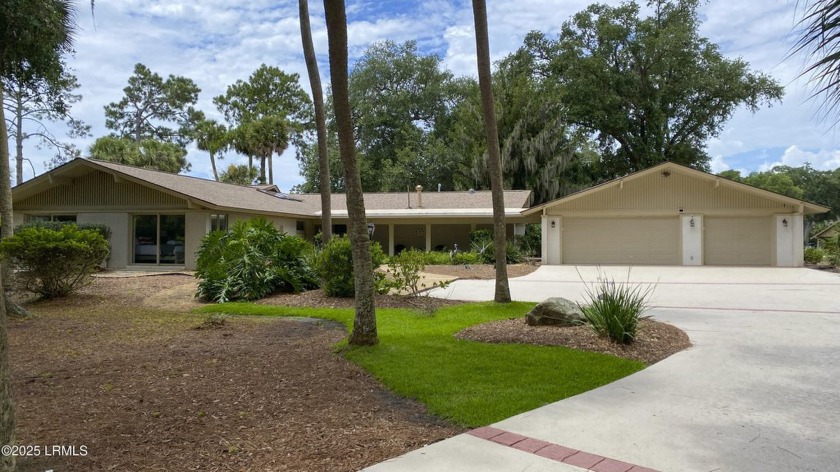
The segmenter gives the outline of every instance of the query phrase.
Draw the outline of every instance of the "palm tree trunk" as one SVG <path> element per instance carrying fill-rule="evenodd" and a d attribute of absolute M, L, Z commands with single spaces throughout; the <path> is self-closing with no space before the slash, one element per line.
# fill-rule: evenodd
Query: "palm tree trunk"
<path fill-rule="evenodd" d="M 13 407 L 9 361 L 9 348 L 7 327 L 6 304 L 0 302 L 0 445 L 13 445 L 15 441 L 15 415 Z M 2 233 L 4 237 L 12 234 L 12 209 L 10 175 L 9 159 L 8 138 L 3 107 L 0 105 L 0 179 L 2 179 L 0 193 L 0 209 L 2 213 Z M 0 471 L 15 471 L 15 458 L 11 455 L 0 454 Z M 5 274 L 9 267 L 4 261 L 3 269 L 0 273 L 0 288 L 6 279 Z M 3 92 L 0 86 L 0 104 L 2 104 Z M 5 289 L 3 294 L 5 298 Z"/>
<path fill-rule="evenodd" d="M 355 145 L 349 99 L 348 74 L 347 27 L 344 0 L 324 0 L 328 37 L 331 81 L 335 116 L 338 131 L 339 145 L 344 171 L 346 190 L 346 198 L 350 230 L 355 284 L 355 314 L 353 330 L 348 341 L 351 345 L 372 345 L 378 343 L 374 301 L 374 278 L 369 239 L 367 231 L 365 209 L 360 174 L 355 155 Z"/>
<path fill-rule="evenodd" d="M 262 186 L 266 183 L 266 157 L 264 156 L 260 156 L 260 168 L 259 181 Z"/>
<path fill-rule="evenodd" d="M 270 151 L 266 159 L 268 160 L 268 182 L 269 184 L 273 184 L 273 157 L 274 153 L 273 150 Z"/>
<path fill-rule="evenodd" d="M 299 0 L 299 11 L 301 34 L 306 65 L 313 97 L 316 124 L 319 168 L 319 185 L 322 212 L 321 219 L 321 231 L 323 243 L 327 243 L 331 238 L 332 234 L 331 211 L 331 188 L 327 142 L 324 103 L 322 87 L 317 60 L 312 39 L 307 0 Z"/>
<path fill-rule="evenodd" d="M 210 152 L 210 157 L 212 169 L 215 181 L 219 182 L 219 177 L 216 164 L 214 153 Z"/>
<path fill-rule="evenodd" d="M 488 31 L 486 11 L 486 4 L 484 0 L 473 0 L 473 6 L 476 38 L 477 56 L 477 63 L 488 152 L 488 171 L 490 175 L 494 221 L 494 238 L 496 279 L 494 301 L 499 302 L 510 302 L 511 298 L 506 265 L 506 245 L 507 241 L 504 208 L 504 194 L 501 167 L 500 151 L 491 78 Z"/>

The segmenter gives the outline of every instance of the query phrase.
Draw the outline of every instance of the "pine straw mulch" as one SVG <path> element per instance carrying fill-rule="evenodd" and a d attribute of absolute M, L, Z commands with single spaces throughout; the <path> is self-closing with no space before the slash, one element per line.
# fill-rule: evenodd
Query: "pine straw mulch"
<path fill-rule="evenodd" d="M 423 272 L 440 275 L 448 276 L 461 279 L 476 279 L 491 280 L 495 279 L 495 266 L 490 264 L 480 264 L 476 265 L 427 265 Z M 539 268 L 539 264 L 535 263 L 523 264 L 507 264 L 507 270 L 509 278 L 519 277 L 530 274 Z"/>
<path fill-rule="evenodd" d="M 86 457 L 56 457 L 18 458 L 20 471 L 165 470 L 238 471 L 354 471 L 464 431 L 429 414 L 421 404 L 395 396 L 360 368 L 335 353 L 332 346 L 346 336 L 345 331 L 327 323 L 280 318 L 230 317 L 210 326 L 207 316 L 143 304 L 149 300 L 166 300 L 166 293 L 188 293 L 192 277 L 174 275 L 98 280 L 79 295 L 65 299 L 27 304 L 34 318 L 10 321 L 10 354 L 18 424 L 17 443 L 23 445 L 71 445 L 88 447 Z M 198 303 L 189 298 L 180 308 Z"/>
<path fill-rule="evenodd" d="M 456 338 L 492 343 L 522 343 L 542 345 L 564 346 L 572 348 L 607 354 L 638 361 L 651 365 L 691 346 L 688 336 L 681 330 L 671 325 L 649 319 L 640 320 L 636 338 L 630 345 L 621 345 L 599 336 L 588 326 L 563 327 L 551 326 L 528 326 L 523 317 L 486 323 L 467 328 L 455 334 Z"/>

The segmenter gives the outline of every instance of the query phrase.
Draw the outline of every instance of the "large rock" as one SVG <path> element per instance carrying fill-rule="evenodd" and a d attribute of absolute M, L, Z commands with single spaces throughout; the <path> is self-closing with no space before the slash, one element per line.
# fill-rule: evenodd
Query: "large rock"
<path fill-rule="evenodd" d="M 531 326 L 575 326 L 585 323 L 586 320 L 581 310 L 575 302 L 564 298 L 554 297 L 546 300 L 540 303 L 526 315 L 526 323 Z"/>

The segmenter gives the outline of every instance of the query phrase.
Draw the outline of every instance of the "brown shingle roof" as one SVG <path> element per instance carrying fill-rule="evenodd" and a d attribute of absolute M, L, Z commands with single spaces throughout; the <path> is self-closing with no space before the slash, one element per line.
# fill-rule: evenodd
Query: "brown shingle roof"
<path fill-rule="evenodd" d="M 95 166 L 102 167 L 183 195 L 189 198 L 207 203 L 212 206 L 264 213 L 285 214 L 303 216 L 310 216 L 320 210 L 319 205 L 314 205 L 307 201 L 281 199 L 252 187 L 248 187 L 218 182 L 200 178 L 163 172 L 97 160 L 88 160 Z"/>
<path fill-rule="evenodd" d="M 268 185 L 252 186 L 242 186 L 218 182 L 201 178 L 158 171 L 93 159 L 77 159 L 23 184 L 19 187 L 30 187 L 29 191 L 34 191 L 40 181 L 48 181 L 49 175 L 61 175 L 82 165 L 118 174 L 127 178 L 143 182 L 166 192 L 174 193 L 203 205 L 247 212 L 314 217 L 320 214 L 320 194 L 281 194 L 282 198 L 275 196 Z M 417 215 L 416 210 L 449 210 L 453 217 L 460 210 L 473 215 L 476 210 L 492 211 L 491 191 L 422 192 L 422 207 L 418 208 L 416 192 L 412 191 L 410 197 L 412 211 L 406 212 L 406 216 Z M 384 210 L 393 216 L 408 208 L 409 196 L 402 192 L 388 193 L 365 193 L 365 206 L 368 211 Z M 524 209 L 530 205 L 531 191 L 509 190 L 505 192 L 505 208 L 513 210 Z M 333 211 L 346 212 L 345 194 L 333 194 L 331 199 Z"/>
<path fill-rule="evenodd" d="M 422 209 L 492 209 L 492 197 L 490 191 L 449 191 L 445 192 L 425 191 L 422 194 Z M 410 199 L 411 209 L 418 209 L 416 192 L 412 191 L 408 196 L 406 192 L 400 192 L 364 193 L 366 210 L 395 210 L 408 209 Z M 505 190 L 505 208 L 526 208 L 530 205 L 531 191 L 521 190 Z M 344 194 L 332 194 L 331 203 L 333 210 L 342 211 L 346 210 L 346 198 Z M 320 194 L 301 194 L 294 197 L 299 197 L 320 207 Z"/>

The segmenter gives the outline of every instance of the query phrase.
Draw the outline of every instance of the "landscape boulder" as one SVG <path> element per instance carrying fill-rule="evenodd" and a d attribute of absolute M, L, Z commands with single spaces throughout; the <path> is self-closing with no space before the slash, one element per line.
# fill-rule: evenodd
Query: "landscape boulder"
<path fill-rule="evenodd" d="M 526 315 L 526 323 L 531 326 L 575 326 L 585 323 L 586 320 L 583 313 L 576 303 L 567 299 L 558 297 L 554 297 L 545 300 L 538 305 Z"/>

